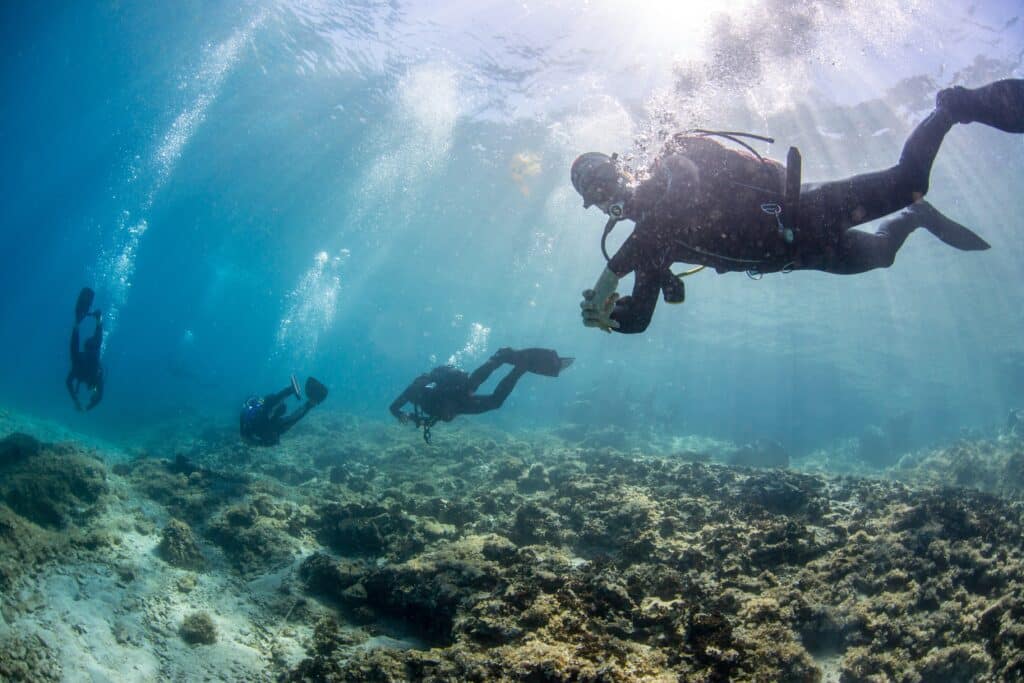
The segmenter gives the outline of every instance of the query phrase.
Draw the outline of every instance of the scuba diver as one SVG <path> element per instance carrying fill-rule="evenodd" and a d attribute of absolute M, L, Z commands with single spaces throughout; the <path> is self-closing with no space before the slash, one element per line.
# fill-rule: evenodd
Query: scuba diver
<path fill-rule="evenodd" d="M 800 154 L 790 147 L 786 166 L 761 156 L 739 137 L 773 140 L 745 133 L 697 129 L 674 135 L 651 166 L 649 177 L 634 188 L 615 157 L 591 151 L 574 160 L 570 180 L 588 208 L 596 205 L 609 217 L 600 244 L 608 264 L 592 289 L 584 291 L 581 306 L 584 325 L 609 332 L 640 333 L 648 326 L 660 293 L 667 303 L 681 303 L 686 296 L 682 278 L 711 265 L 717 272 L 743 271 L 757 280 L 765 273 L 816 270 L 837 274 L 854 274 L 891 266 L 898 251 L 912 230 L 923 226 L 945 243 L 962 250 L 982 250 L 990 247 L 980 236 L 947 218 L 922 200 L 928 189 L 931 166 L 943 140 L 954 124 L 978 122 L 1010 133 L 1024 133 L 1024 79 L 1006 79 L 973 90 L 957 86 L 938 92 L 934 111 L 917 126 L 905 143 L 898 164 L 888 169 L 824 183 L 800 185 Z M 635 229 L 611 258 L 603 245 L 610 231 L 620 219 L 634 221 Z M 901 211 L 907 210 L 870 233 L 852 227 Z M 635 273 L 632 295 L 620 298 L 616 291 L 620 278 Z M 748 148 L 749 154 L 725 147 L 712 137 L 725 138 Z M 679 275 L 669 270 L 674 262 L 698 264 Z"/>
<path fill-rule="evenodd" d="M 84 410 L 77 396 L 79 389 L 83 382 L 92 393 L 85 410 L 92 410 L 103 398 L 104 376 L 100 359 L 103 335 L 102 312 L 98 310 L 90 311 L 95 294 L 91 288 L 83 287 L 76 302 L 75 321 L 70 338 L 70 352 L 71 368 L 64 382 L 78 412 Z M 95 317 L 95 327 L 92 335 L 87 339 L 83 348 L 80 344 L 80 324 L 87 317 Z"/>
<path fill-rule="evenodd" d="M 486 362 L 470 374 L 451 366 L 441 366 L 416 378 L 389 407 L 391 414 L 404 424 L 411 423 L 423 430 L 424 441 L 430 443 L 432 426 L 439 421 L 450 422 L 459 414 L 479 414 L 500 408 L 522 376 L 527 372 L 553 377 L 572 364 L 573 358 L 559 356 L 555 350 L 539 348 L 521 349 L 501 348 Z M 474 392 L 504 363 L 514 367 L 498 384 L 491 395 L 479 395 Z M 413 412 L 401 411 L 407 402 L 413 405 Z"/>
<path fill-rule="evenodd" d="M 285 401 L 290 395 L 302 400 L 297 379 L 292 374 L 289 386 L 276 393 L 262 397 L 252 396 L 244 402 L 240 415 L 240 436 L 245 443 L 256 446 L 272 446 L 278 444 L 281 436 L 306 415 L 311 408 L 322 403 L 329 393 L 327 387 L 313 377 L 307 378 L 305 386 L 307 401 L 287 417 Z"/>

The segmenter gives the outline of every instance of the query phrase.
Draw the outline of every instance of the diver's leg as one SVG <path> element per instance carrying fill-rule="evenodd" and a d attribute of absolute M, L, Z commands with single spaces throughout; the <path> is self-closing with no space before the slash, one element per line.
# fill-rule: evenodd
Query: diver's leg
<path fill-rule="evenodd" d="M 896 254 L 912 231 L 919 225 L 910 211 L 904 210 L 897 216 L 884 222 L 874 234 L 855 229 L 846 230 L 840 237 L 836 257 L 823 271 L 837 274 L 856 274 L 879 268 L 887 268 L 893 264 Z"/>
<path fill-rule="evenodd" d="M 914 203 L 891 218 L 885 220 L 874 234 L 855 229 L 849 229 L 840 236 L 836 258 L 823 270 L 839 274 L 853 274 L 891 266 L 897 253 L 911 232 L 920 227 L 925 228 L 946 244 L 965 251 L 985 250 L 991 247 L 987 242 L 971 230 L 947 217 L 924 200 Z"/>
<path fill-rule="evenodd" d="M 293 389 L 291 385 L 274 394 L 271 394 L 264 397 L 264 405 L 266 410 L 270 410 L 290 396 L 294 395 Z"/>
<path fill-rule="evenodd" d="M 502 406 L 507 397 L 511 393 L 519 379 L 528 371 L 524 368 L 514 367 L 499 383 L 491 395 L 474 395 L 470 397 L 471 400 L 459 408 L 459 414 L 477 414 L 494 410 Z"/>
<path fill-rule="evenodd" d="M 799 231 L 804 233 L 804 238 L 825 243 L 836 243 L 849 228 L 877 219 L 900 210 L 924 196 L 928 189 L 931 167 L 943 139 L 954 123 L 952 116 L 943 109 L 937 109 L 915 128 L 905 144 L 898 164 L 884 171 L 862 174 L 839 180 L 818 184 L 805 185 L 801 192 L 801 209 L 798 225 Z"/>
<path fill-rule="evenodd" d="M 497 353 L 475 370 L 469 377 L 468 391 L 471 393 L 476 391 L 490 376 L 494 371 L 507 361 L 499 358 Z"/>
<path fill-rule="evenodd" d="M 314 404 L 308 401 L 290 415 L 275 421 L 278 435 L 285 433 L 307 414 Z"/>
<path fill-rule="evenodd" d="M 80 338 L 78 325 L 77 324 L 73 327 L 70 339 L 70 354 L 72 362 L 72 366 L 74 367 L 76 363 L 78 355 L 80 352 Z"/>
<path fill-rule="evenodd" d="M 96 321 L 93 333 L 87 344 L 93 348 L 99 349 L 102 343 L 103 333 L 102 313 L 98 311 L 96 311 L 91 314 L 95 317 Z"/>
<path fill-rule="evenodd" d="M 969 123 L 978 122 L 1010 133 L 1024 133 L 1024 79 L 1005 79 L 972 89 L 957 86 L 940 91 L 936 97 L 936 107 L 948 110 L 957 123 Z"/>

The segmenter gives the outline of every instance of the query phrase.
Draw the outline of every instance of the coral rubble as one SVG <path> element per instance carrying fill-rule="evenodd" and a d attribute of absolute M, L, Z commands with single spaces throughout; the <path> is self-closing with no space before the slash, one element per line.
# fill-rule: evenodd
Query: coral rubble
<path fill-rule="evenodd" d="M 25 569 L 53 567 L 53 580 L 77 601 L 95 591 L 120 591 L 108 631 L 118 646 L 163 648 L 156 677 L 209 676 L 194 657 L 165 670 L 172 644 L 222 643 L 208 650 L 234 657 L 233 678 L 298 681 L 704 681 L 1021 680 L 1024 670 L 1024 510 L 1019 501 L 1023 458 L 1017 433 L 960 442 L 902 459 L 884 472 L 903 481 L 746 467 L 783 465 L 790 455 L 769 441 L 736 448 L 683 443 L 667 448 L 584 446 L 553 433 L 509 434 L 487 429 L 447 429 L 430 445 L 396 427 L 324 413 L 266 458 L 212 438 L 175 449 L 106 468 L 100 460 L 74 446 L 52 446 L 18 434 L 0 442 L 0 548 L 5 554 L 0 580 L 6 591 L 0 626 L 30 623 L 44 600 Z M 55 644 L 7 626 L 0 672 L 14 679 L 35 665 L 41 681 L 75 675 Z M 46 508 L 25 498 L 33 491 L 47 493 Z M 98 524 L 111 499 L 122 507 Z M 157 625 L 140 632 L 140 614 Z"/>

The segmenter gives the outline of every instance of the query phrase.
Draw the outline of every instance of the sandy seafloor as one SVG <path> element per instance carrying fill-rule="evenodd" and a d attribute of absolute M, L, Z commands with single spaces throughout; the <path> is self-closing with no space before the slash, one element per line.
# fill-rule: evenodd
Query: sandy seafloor
<path fill-rule="evenodd" d="M 729 463 L 786 460 L 772 447 L 572 429 L 509 433 L 463 420 L 437 427 L 430 447 L 411 429 L 326 411 L 314 413 L 274 449 L 247 449 L 227 426 L 184 422 L 159 426 L 144 445 L 125 450 L 86 440 L 51 424 L 0 410 L 0 679 L 38 681 L 334 681 L 473 680 L 558 681 L 995 681 L 1024 679 L 1024 566 L 1022 562 L 1024 424 L 1011 421 L 998 432 L 904 455 L 886 468 L 872 462 L 869 440 L 791 460 L 789 469 L 750 468 Z"/>

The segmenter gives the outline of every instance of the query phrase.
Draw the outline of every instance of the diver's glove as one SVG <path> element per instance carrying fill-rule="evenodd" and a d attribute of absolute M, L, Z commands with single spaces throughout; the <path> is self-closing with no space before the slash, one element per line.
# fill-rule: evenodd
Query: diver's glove
<path fill-rule="evenodd" d="M 620 296 L 616 291 L 619 279 L 613 272 L 605 268 L 594 287 L 583 292 L 583 300 L 580 305 L 583 324 L 588 327 L 596 327 L 610 333 L 614 329 L 619 329 L 619 323 L 610 317 Z"/>

